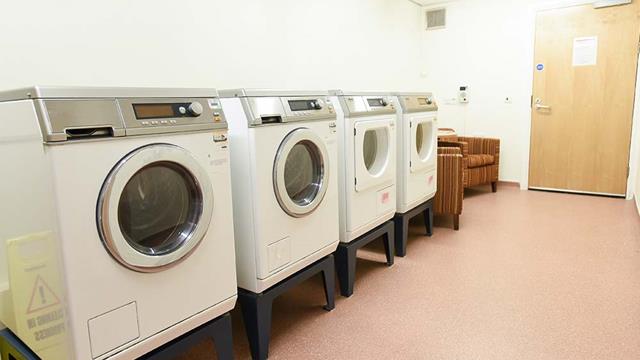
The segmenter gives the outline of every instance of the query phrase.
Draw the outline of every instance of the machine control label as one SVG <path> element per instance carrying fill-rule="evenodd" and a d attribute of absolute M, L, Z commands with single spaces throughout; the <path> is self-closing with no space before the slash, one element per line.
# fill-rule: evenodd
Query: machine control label
<path fill-rule="evenodd" d="M 219 109 L 220 107 L 220 103 L 218 99 L 208 99 L 208 104 L 211 109 Z"/>

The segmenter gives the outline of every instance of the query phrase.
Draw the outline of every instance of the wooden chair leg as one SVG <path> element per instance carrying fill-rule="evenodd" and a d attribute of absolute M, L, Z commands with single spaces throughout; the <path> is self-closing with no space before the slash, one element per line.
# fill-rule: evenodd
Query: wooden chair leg
<path fill-rule="evenodd" d="M 491 182 L 491 184 L 492 192 L 495 193 L 497 192 L 497 182 Z"/>
<path fill-rule="evenodd" d="M 458 214 L 454 214 L 453 217 L 453 222 L 454 230 L 458 231 L 459 229 L 459 216 Z"/>

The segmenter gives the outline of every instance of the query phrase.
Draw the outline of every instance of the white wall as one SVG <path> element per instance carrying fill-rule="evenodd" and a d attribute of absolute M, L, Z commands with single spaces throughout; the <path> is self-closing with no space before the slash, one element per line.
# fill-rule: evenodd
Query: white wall
<path fill-rule="evenodd" d="M 432 87 L 438 96 L 441 106 L 441 126 L 453 127 L 462 134 L 492 136 L 501 138 L 500 180 L 519 181 L 524 188 L 528 185 L 528 160 L 531 116 L 530 99 L 532 91 L 533 51 L 536 11 L 540 9 L 588 3 L 584 0 L 557 0 L 553 1 L 535 0 L 462 0 L 437 3 L 426 7 L 447 7 L 447 29 L 432 31 L 423 31 L 422 38 L 423 57 L 421 73 L 424 81 Z M 457 97 L 457 88 L 462 85 L 469 85 L 470 103 L 466 105 L 456 104 L 447 105 L 447 99 Z M 506 96 L 511 99 L 513 103 L 505 103 Z M 634 188 L 631 178 L 629 190 Z M 633 148 L 634 155 L 639 151 Z"/>
<path fill-rule="evenodd" d="M 421 22 L 419 7 L 405 0 L 328 0 L 320 1 L 298 0 L 184 0 L 180 1 L 124 0 L 95 1 L 77 0 L 6 1 L 0 14 L 0 89 L 37 84 L 53 85 L 138 86 L 314 88 L 397 89 L 416 89 L 419 85 L 419 41 Z"/>
<path fill-rule="evenodd" d="M 640 181 L 637 179 L 640 179 L 640 159 L 636 165 L 638 170 L 637 172 L 636 179 L 636 183 L 634 192 L 634 196 L 637 208 L 639 214 L 640 216 Z M 636 140 L 637 145 L 635 146 L 640 147 L 640 141 Z"/>
<path fill-rule="evenodd" d="M 527 175 L 522 163 L 527 150 L 525 143 L 529 130 L 531 82 L 533 49 L 533 17 L 527 1 L 489 0 L 484 1 L 464 0 L 446 4 L 447 10 L 447 29 L 423 32 L 422 41 L 424 57 L 422 73 L 426 82 L 431 85 L 440 101 L 440 126 L 455 128 L 461 134 L 497 137 L 501 139 L 500 180 L 521 182 Z M 469 86 L 469 103 L 464 105 L 451 100 L 456 97 L 459 86 Z M 512 103 L 505 103 L 506 96 L 510 98 Z"/>
<path fill-rule="evenodd" d="M 629 182 L 630 189 L 628 198 L 634 198 L 636 202 L 639 215 L 640 213 L 640 72 L 638 72 L 636 82 L 636 94 L 634 110 L 634 121 L 632 137 L 631 142 L 632 140 L 630 159 L 631 168 Z"/>

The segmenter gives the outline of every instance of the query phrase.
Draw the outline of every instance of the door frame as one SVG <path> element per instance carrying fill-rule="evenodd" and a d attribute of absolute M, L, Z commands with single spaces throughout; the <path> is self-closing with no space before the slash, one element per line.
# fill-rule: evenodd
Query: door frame
<path fill-rule="evenodd" d="M 437 115 L 435 114 L 414 113 L 409 119 L 411 124 L 409 134 L 409 144 L 410 152 L 409 161 L 410 159 L 409 173 L 412 174 L 418 173 L 418 174 L 427 172 L 433 169 L 432 163 L 435 163 L 434 158 L 437 157 Z M 425 123 L 430 123 L 432 128 L 430 153 L 426 160 L 422 160 L 419 153 L 417 151 L 417 145 L 415 141 L 417 137 L 418 125 Z M 414 159 L 421 164 L 422 165 L 414 165 Z"/>
<path fill-rule="evenodd" d="M 205 238 L 211 225 L 213 212 L 215 204 L 214 190 L 207 169 L 188 150 L 174 144 L 160 143 L 150 143 L 137 148 L 118 160 L 103 181 L 98 194 L 96 210 L 96 221 L 100 240 L 109 254 L 119 263 L 125 267 L 138 272 L 150 273 L 163 271 L 180 263 L 188 258 Z M 141 170 L 150 165 L 159 162 L 171 162 L 187 171 L 197 187 L 201 197 L 198 204 L 199 212 L 195 226 L 177 248 L 166 254 L 154 255 L 143 253 L 130 244 L 120 226 L 120 222 L 117 215 L 120 207 L 119 199 L 131 178 Z"/>
<path fill-rule="evenodd" d="M 354 175 L 356 182 L 354 189 L 358 193 L 366 192 L 370 189 L 393 183 L 395 177 L 390 174 L 396 171 L 395 167 L 396 146 L 396 136 L 394 127 L 396 114 L 392 116 L 361 119 L 355 121 L 353 125 L 354 131 L 353 141 L 354 171 Z M 366 132 L 372 129 L 383 129 L 386 131 L 387 139 L 386 159 L 383 167 L 379 173 L 374 176 L 366 167 L 363 156 L 365 136 Z M 366 182 L 362 181 L 366 178 Z"/>
<path fill-rule="evenodd" d="M 640 92 L 637 90 L 640 85 L 640 71 L 637 71 L 635 94 L 635 98 L 633 110 L 631 142 L 630 150 L 629 163 L 630 172 L 627 180 L 626 199 L 630 201 L 633 197 L 633 192 L 637 181 L 636 176 L 640 162 L 640 147 L 637 142 L 640 142 Z M 585 5 L 591 5 L 594 1 L 582 0 L 556 0 L 539 4 L 535 4 L 530 6 L 529 26 L 530 30 L 529 59 L 529 65 L 531 70 L 528 80 L 528 86 L 530 90 L 530 95 L 533 96 L 533 88 L 535 71 L 534 66 L 536 27 L 536 17 L 538 12 L 548 10 L 552 10 Z M 531 106 L 528 111 L 528 117 L 526 121 L 525 128 L 526 133 L 525 150 L 523 153 L 520 186 L 521 190 L 529 190 L 529 169 L 531 145 L 531 132 L 533 111 Z"/>
<path fill-rule="evenodd" d="M 330 176 L 334 175 L 330 173 L 329 154 L 324 141 L 317 133 L 307 127 L 298 127 L 288 133 L 280 143 L 273 162 L 272 179 L 274 193 L 281 209 L 290 216 L 296 218 L 301 218 L 309 215 L 313 213 L 323 201 L 329 186 Z M 304 141 L 310 142 L 316 147 L 320 168 L 319 172 L 320 176 L 320 183 L 316 193 L 312 201 L 305 205 L 301 205 L 295 202 L 289 195 L 286 190 L 285 169 L 288 158 L 294 146 Z"/>

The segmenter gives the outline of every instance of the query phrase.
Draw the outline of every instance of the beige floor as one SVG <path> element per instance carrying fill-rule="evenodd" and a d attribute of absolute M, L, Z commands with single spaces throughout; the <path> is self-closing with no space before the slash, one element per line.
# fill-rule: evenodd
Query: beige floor
<path fill-rule="evenodd" d="M 413 228 L 406 258 L 396 258 L 396 264 L 390 268 L 385 267 L 380 245 L 361 252 L 354 295 L 349 299 L 338 297 L 335 311 L 322 311 L 323 300 L 320 278 L 311 280 L 279 298 L 274 305 L 270 359 L 640 359 L 640 220 L 632 202 L 610 198 L 522 191 L 511 185 L 503 185 L 495 195 L 483 188 L 469 191 L 465 200 L 460 232 L 451 231 L 448 218 L 437 218 L 434 237 L 423 237 L 419 222 Z M 239 312 L 233 311 L 236 356 L 240 359 L 250 358 Z M 206 359 L 214 346 L 204 343 L 185 355 L 183 359 Z"/>

